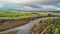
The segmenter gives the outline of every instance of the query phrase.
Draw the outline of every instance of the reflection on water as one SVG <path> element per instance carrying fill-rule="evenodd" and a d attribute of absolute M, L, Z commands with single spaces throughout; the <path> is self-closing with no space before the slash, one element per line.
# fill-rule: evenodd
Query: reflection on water
<path fill-rule="evenodd" d="M 15 33 L 18 34 L 30 34 L 29 30 L 36 24 L 34 23 L 38 23 L 40 20 L 41 19 L 36 19 L 34 20 L 33 20 L 29 23 L 23 26 L 22 26 L 15 28 L 4 31 L 2 32 L 5 32 L 16 31 Z"/>
<path fill-rule="evenodd" d="M 30 34 L 29 30 L 37 23 L 39 22 L 41 18 L 40 18 L 33 20 L 29 23 L 23 26 L 22 26 L 12 29 L 4 31 L 5 32 L 13 31 L 17 31 L 16 34 Z M 57 18 L 59 17 L 54 17 Z M 45 17 L 45 19 L 46 19 L 46 18 Z"/>
<path fill-rule="evenodd" d="M 20 31 L 16 33 L 18 34 L 30 34 L 29 30 L 36 24 L 34 23 L 38 23 L 40 20 L 41 19 L 37 19 L 30 22 L 30 23 L 25 25 L 19 28 L 23 31 Z"/>

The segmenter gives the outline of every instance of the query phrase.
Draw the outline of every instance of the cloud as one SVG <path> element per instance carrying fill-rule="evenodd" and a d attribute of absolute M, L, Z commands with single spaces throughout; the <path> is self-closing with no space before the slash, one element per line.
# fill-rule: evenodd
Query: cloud
<path fill-rule="evenodd" d="M 60 3 L 58 3 L 59 8 L 60 7 Z"/>
<path fill-rule="evenodd" d="M 59 10 L 59 8 L 58 7 L 53 5 L 48 5 L 51 4 L 58 3 L 60 2 L 60 0 L 0 0 L 0 8 L 3 7 L 7 7 L 16 9 L 21 10 L 35 10 L 33 11 L 38 10 L 38 11 L 41 10 Z M 59 5 L 60 5 L 60 4 L 57 4 Z"/>
<path fill-rule="evenodd" d="M 0 1 L 0 8 L 2 8 L 4 6 Z"/>
<path fill-rule="evenodd" d="M 25 10 L 32 11 L 36 11 L 41 10 L 41 8 L 37 8 L 26 6 L 20 6 L 20 8 L 16 8 L 14 9 L 21 10 Z"/>
<path fill-rule="evenodd" d="M 0 2 L 12 4 L 23 5 L 32 5 L 43 4 L 55 3 L 60 2 L 60 0 L 0 0 Z"/>
<path fill-rule="evenodd" d="M 60 10 L 60 8 L 55 9 L 58 10 Z"/>
<path fill-rule="evenodd" d="M 4 6 L 1 4 L 0 7 L 1 8 Z"/>
<path fill-rule="evenodd" d="M 50 5 L 40 5 L 40 7 L 39 5 L 37 9 L 36 7 L 38 6 L 33 7 L 29 6 L 20 6 L 20 8 L 16 8 L 14 9 L 23 10 L 28 10 L 31 11 L 29 10 L 36 11 L 42 11 L 46 10 L 44 11 L 51 10 L 60 10 L 60 8 L 56 7 L 58 6 Z"/>
<path fill-rule="evenodd" d="M 41 5 L 40 8 L 41 6 L 43 10 L 55 10 L 57 7 L 53 5 Z"/>

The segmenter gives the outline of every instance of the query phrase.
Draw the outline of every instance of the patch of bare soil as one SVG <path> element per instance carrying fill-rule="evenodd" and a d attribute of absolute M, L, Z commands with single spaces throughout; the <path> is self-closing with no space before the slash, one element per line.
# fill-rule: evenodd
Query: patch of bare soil
<path fill-rule="evenodd" d="M 12 19 L 4 20 L 0 20 L 0 31 L 9 30 L 7 29 L 15 28 L 20 26 L 24 26 L 22 25 L 29 23 L 30 21 L 36 19 L 33 17 L 29 18 L 27 18 L 21 19 Z"/>

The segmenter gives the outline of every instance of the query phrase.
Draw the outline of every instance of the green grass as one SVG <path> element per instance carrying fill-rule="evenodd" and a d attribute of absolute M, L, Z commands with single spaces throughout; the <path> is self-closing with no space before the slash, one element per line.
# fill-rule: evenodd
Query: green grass
<path fill-rule="evenodd" d="M 57 19 L 52 19 L 52 18 L 46 21 L 48 22 L 50 27 L 47 31 L 51 31 L 49 33 L 51 33 L 51 32 L 55 34 L 60 34 L 60 18 Z M 53 32 L 52 31 L 53 31 Z"/>
<path fill-rule="evenodd" d="M 45 19 L 41 18 L 39 23 L 35 23 L 37 24 L 33 27 L 32 27 L 31 31 L 30 29 L 31 34 L 36 34 L 34 33 L 38 34 L 36 33 L 43 34 L 60 34 L 60 18 L 56 18 L 52 17 L 54 18 L 51 17 L 47 19 L 43 18 Z"/>
<path fill-rule="evenodd" d="M 24 12 L 12 11 L 0 11 L 0 19 L 18 19 L 31 17 L 37 17 L 39 13 L 39 15 L 42 16 L 48 16 L 48 14 L 55 15 L 56 16 L 60 16 L 60 13 L 48 12 L 39 12 L 37 13 L 36 11 L 37 14 L 33 14 L 36 12 L 33 13 L 31 12 Z"/>
<path fill-rule="evenodd" d="M 47 16 L 49 14 L 56 16 L 60 16 L 60 13 L 50 12 L 37 12 L 42 16 Z"/>
<path fill-rule="evenodd" d="M 31 17 L 37 17 L 38 15 L 39 14 L 35 14 L 27 12 L 18 12 L 10 11 L 12 12 L 7 11 L 3 12 L 5 11 L 1 12 L 0 13 L 0 19 L 18 19 Z"/>
<path fill-rule="evenodd" d="M 60 28 L 55 28 L 55 33 L 53 34 L 60 34 Z"/>

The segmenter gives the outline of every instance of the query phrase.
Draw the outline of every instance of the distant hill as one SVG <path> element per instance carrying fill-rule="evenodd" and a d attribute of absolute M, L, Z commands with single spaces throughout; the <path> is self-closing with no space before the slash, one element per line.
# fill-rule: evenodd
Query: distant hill
<path fill-rule="evenodd" d="M 21 10 L 0 10 L 1 13 L 1 11 L 6 12 L 4 11 L 13 12 L 11 11 L 16 12 L 59 12 L 60 14 L 60 10 L 58 11 L 33 11 Z"/>

